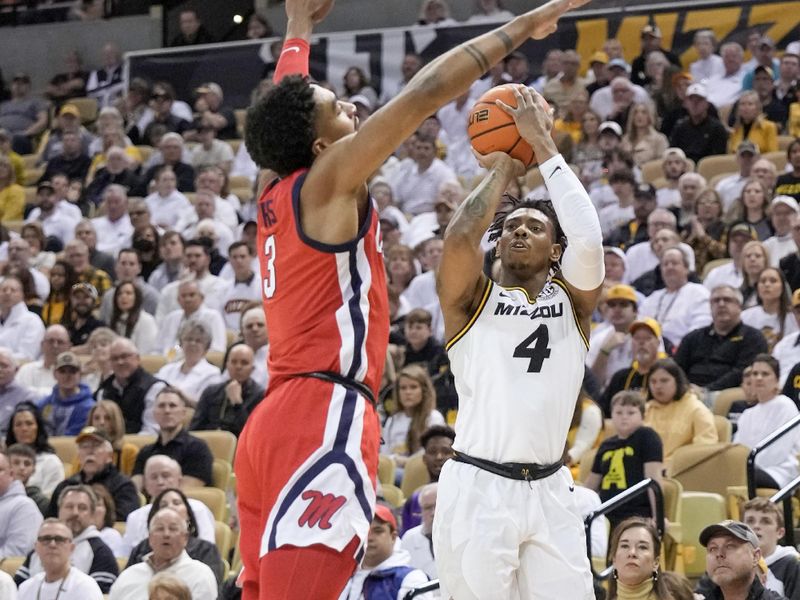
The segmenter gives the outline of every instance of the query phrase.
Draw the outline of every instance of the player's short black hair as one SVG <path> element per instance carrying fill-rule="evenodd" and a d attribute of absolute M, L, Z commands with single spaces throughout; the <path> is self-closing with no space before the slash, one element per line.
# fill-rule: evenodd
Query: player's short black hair
<path fill-rule="evenodd" d="M 315 129 L 314 120 L 316 105 L 313 96 L 313 90 L 307 78 L 299 75 L 291 75 L 284 78 L 248 109 L 246 121 L 245 142 L 248 152 L 259 167 L 273 170 L 280 176 L 285 176 L 298 169 L 310 167 L 313 160 L 312 144 L 315 138 Z"/>
<path fill-rule="evenodd" d="M 567 239 L 560 225 L 558 217 L 551 201 L 543 199 L 520 199 L 508 194 L 504 194 L 500 207 L 496 213 L 494 220 L 488 230 L 490 243 L 498 240 L 501 236 L 505 221 L 509 215 L 518 209 L 525 208 L 529 208 L 538 210 L 547 216 L 552 225 L 554 234 L 554 242 L 559 243 L 562 248 L 562 254 L 567 245 Z"/>

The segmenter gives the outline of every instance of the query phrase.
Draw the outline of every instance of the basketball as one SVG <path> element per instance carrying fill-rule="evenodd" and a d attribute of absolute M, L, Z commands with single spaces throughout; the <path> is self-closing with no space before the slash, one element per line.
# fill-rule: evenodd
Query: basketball
<path fill-rule="evenodd" d="M 490 89 L 481 96 L 474 105 L 469 115 L 468 132 L 471 144 L 474 150 L 483 155 L 497 151 L 506 152 L 514 158 L 520 160 L 527 168 L 535 162 L 534 152 L 530 145 L 520 136 L 513 118 L 495 104 L 495 100 L 500 100 L 509 106 L 516 107 L 516 98 L 514 94 L 514 86 L 510 84 L 504 84 Z"/>

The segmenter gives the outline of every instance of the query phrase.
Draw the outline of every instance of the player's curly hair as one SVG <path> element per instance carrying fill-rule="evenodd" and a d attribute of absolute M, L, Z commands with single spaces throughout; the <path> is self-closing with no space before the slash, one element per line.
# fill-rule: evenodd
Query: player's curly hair
<path fill-rule="evenodd" d="M 246 123 L 245 142 L 248 152 L 259 167 L 269 169 L 284 177 L 297 169 L 310 167 L 313 160 L 312 144 L 315 138 L 314 118 L 316 107 L 313 97 L 313 89 L 305 76 L 291 75 L 284 78 L 248 109 Z"/>
<path fill-rule="evenodd" d="M 558 217 L 551 201 L 543 199 L 535 199 L 533 200 L 517 198 L 507 193 L 504 194 L 494 219 L 488 230 L 489 237 L 488 238 L 489 242 L 494 242 L 501 237 L 504 225 L 506 220 L 509 215 L 518 209 L 523 208 L 529 208 L 538 210 L 547 216 L 552 224 L 555 239 L 554 242 L 559 243 L 562 249 L 562 255 L 567 246 L 567 238 L 561 227 Z M 551 272 L 555 272 L 559 267 L 559 262 L 552 265 Z"/>

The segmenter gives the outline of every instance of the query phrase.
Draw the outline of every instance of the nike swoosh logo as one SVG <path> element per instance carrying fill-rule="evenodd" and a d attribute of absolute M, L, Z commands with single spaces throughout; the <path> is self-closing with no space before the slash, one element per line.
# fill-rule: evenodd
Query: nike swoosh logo
<path fill-rule="evenodd" d="M 499 296 L 507 298 L 511 298 L 511 296 L 503 292 L 499 292 Z"/>
<path fill-rule="evenodd" d="M 550 177 L 551 179 L 555 174 L 555 173 L 562 169 L 563 168 L 559 165 L 551 172 Z"/>
<path fill-rule="evenodd" d="M 575 488 L 574 485 L 570 485 L 569 487 L 569 491 L 573 493 Z"/>
<path fill-rule="evenodd" d="M 288 47 L 284 49 L 281 54 L 288 52 L 295 52 L 299 53 L 300 51 L 299 47 Z"/>

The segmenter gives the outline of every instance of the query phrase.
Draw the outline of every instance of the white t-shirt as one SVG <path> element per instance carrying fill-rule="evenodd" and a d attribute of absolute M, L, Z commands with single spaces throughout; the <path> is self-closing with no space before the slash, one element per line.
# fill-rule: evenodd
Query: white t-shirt
<path fill-rule="evenodd" d="M 401 410 L 389 417 L 383 427 L 381 453 L 386 455 L 397 453 L 399 448 L 405 448 L 406 438 L 411 422 L 411 417 Z M 426 427 L 437 425 L 445 425 L 446 423 L 444 418 L 438 410 L 433 409 L 428 417 L 426 421 Z M 407 450 L 402 453 L 407 455 Z"/>
<path fill-rule="evenodd" d="M 784 336 L 773 348 L 772 355 L 775 359 L 779 361 L 780 371 L 780 378 L 779 383 L 782 388 L 790 371 L 800 360 L 800 332 L 795 332 Z"/>
<path fill-rule="evenodd" d="M 666 289 L 658 290 L 645 299 L 639 311 L 641 315 L 652 317 L 660 323 L 664 337 L 671 341 L 675 346 L 679 345 L 683 337 L 691 331 L 698 328 L 707 326 L 712 322 L 709 302 L 710 292 L 701 284 L 688 282 L 673 292 Z"/>
<path fill-rule="evenodd" d="M 744 310 L 741 315 L 742 322 L 761 331 L 766 339 L 769 346 L 772 347 L 779 341 L 777 337 L 780 333 L 780 321 L 777 314 L 771 315 L 766 312 L 761 305 L 756 305 Z M 783 337 L 798 331 L 798 326 L 793 314 L 789 311 L 784 320 Z"/>
<path fill-rule="evenodd" d="M 21 584 L 19 588 L 18 600 L 102 600 L 103 595 L 96 581 L 72 566 L 66 578 L 48 583 L 44 581 L 45 573 L 39 573 Z"/>

